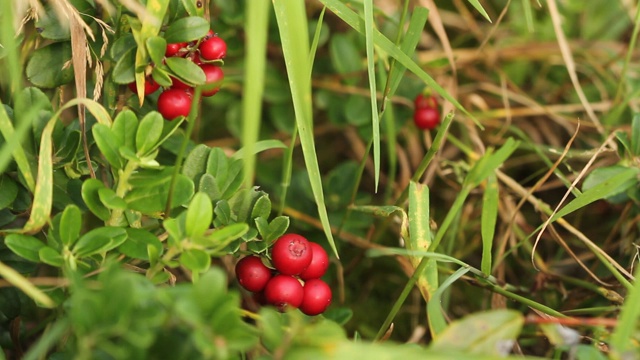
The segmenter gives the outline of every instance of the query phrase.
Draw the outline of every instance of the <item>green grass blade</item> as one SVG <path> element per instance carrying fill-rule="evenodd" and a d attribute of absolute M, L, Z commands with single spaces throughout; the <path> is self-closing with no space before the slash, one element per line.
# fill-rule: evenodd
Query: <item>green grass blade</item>
<path fill-rule="evenodd" d="M 447 326 L 447 323 L 443 314 L 442 315 L 441 300 L 442 296 L 447 288 L 464 275 L 470 271 L 470 269 L 462 267 L 446 279 L 434 293 L 432 297 L 427 304 L 427 311 L 429 326 L 432 337 L 436 338 L 438 334 L 442 333 Z"/>
<path fill-rule="evenodd" d="M 26 278 L 12 268 L 0 261 L 0 276 L 8 282 L 25 293 L 27 295 L 42 306 L 49 308 L 53 308 L 55 304 L 51 298 L 34 285 Z"/>
<path fill-rule="evenodd" d="M 245 25 L 247 36 L 245 59 L 245 70 L 243 87 L 242 110 L 243 116 L 242 125 L 242 143 L 245 150 L 244 163 L 244 172 L 245 186 L 250 187 L 253 183 L 254 177 L 256 156 L 254 150 L 255 144 L 258 140 L 261 121 L 262 103 L 266 62 L 266 52 L 270 1 L 266 0 L 247 1 Z"/>
<path fill-rule="evenodd" d="M 319 215 L 326 236 L 330 245 L 337 257 L 337 251 L 331 230 L 323 194 L 322 183 L 314 142 L 313 125 L 311 101 L 310 65 L 308 60 L 309 50 L 307 20 L 304 1 L 297 0 L 293 1 L 275 0 L 273 2 L 279 29 L 288 77 L 292 95 L 297 125 L 304 157 Z"/>
<path fill-rule="evenodd" d="M 413 60 L 386 37 L 377 30 L 373 29 L 373 33 L 374 43 L 382 50 L 394 58 L 423 81 L 437 93 L 452 104 L 475 122 L 481 128 L 483 128 L 476 118 L 471 114 L 450 94 L 443 88 L 417 64 Z M 323 4 L 350 26 L 361 34 L 365 33 L 366 27 L 363 19 L 339 0 L 319 0 Z"/>
<path fill-rule="evenodd" d="M 637 327 L 640 320 L 640 295 L 640 281 L 636 281 L 633 287 L 627 296 L 620 312 L 618 319 L 618 324 L 611 336 L 610 344 L 616 356 L 611 358 L 625 358 L 624 353 L 628 353 L 633 359 L 633 353 L 638 350 L 636 346 L 633 342 L 634 335 L 637 331 Z M 637 280 L 640 276 L 640 268 L 637 268 L 635 275 Z"/>
<path fill-rule="evenodd" d="M 316 53 L 318 45 L 320 38 L 323 22 L 324 16 L 326 12 L 326 7 L 323 7 L 318 19 L 310 49 L 309 57 L 310 71 L 312 72 Z"/>
<path fill-rule="evenodd" d="M 534 30 L 534 21 L 533 12 L 530 0 L 522 0 L 522 4 L 524 12 L 525 21 L 527 25 L 529 32 L 533 32 Z"/>
<path fill-rule="evenodd" d="M 489 16 L 483 7 L 478 0 L 468 0 L 471 5 L 484 17 L 487 21 L 492 22 Z"/>
<path fill-rule="evenodd" d="M 0 173 L 3 173 L 10 160 L 11 153 L 30 191 L 35 191 L 35 181 L 33 173 L 25 152 L 20 144 L 20 140 L 27 132 L 31 124 L 26 121 L 20 124 L 17 134 L 12 124 L 4 107 L 0 103 L 0 131 L 6 142 L 6 144 L 0 153 Z M 35 117 L 27 117 L 31 118 Z"/>
<path fill-rule="evenodd" d="M 374 172 L 374 186 L 376 193 L 379 185 L 380 161 L 380 128 L 377 101 L 376 76 L 373 32 L 375 25 L 373 15 L 373 0 L 364 0 L 365 35 L 367 64 L 367 68 L 370 94 L 370 100 L 372 116 L 372 132 L 373 150 Z"/>
<path fill-rule="evenodd" d="M 481 221 L 482 252 L 481 269 L 482 272 L 488 275 L 491 273 L 492 263 L 492 248 L 498 211 L 499 191 L 496 174 L 492 174 L 487 179 L 486 187 L 483 195 Z"/>

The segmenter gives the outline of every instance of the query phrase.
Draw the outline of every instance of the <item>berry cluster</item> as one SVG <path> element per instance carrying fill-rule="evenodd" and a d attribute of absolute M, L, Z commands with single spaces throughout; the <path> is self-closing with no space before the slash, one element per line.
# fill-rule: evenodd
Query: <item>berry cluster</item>
<path fill-rule="evenodd" d="M 332 293 L 327 283 L 320 279 L 325 273 L 329 264 L 328 256 L 324 249 L 319 244 L 312 242 L 297 234 L 286 234 L 276 240 L 271 250 L 271 261 L 276 271 L 273 271 L 263 263 L 260 257 L 252 255 L 242 258 L 237 264 L 235 269 L 237 278 L 241 286 L 263 298 L 265 302 L 275 306 L 282 312 L 287 308 L 299 308 L 304 314 L 312 316 L 323 313 L 331 303 Z"/>
<path fill-rule="evenodd" d="M 435 128 L 440 122 L 440 113 L 436 97 L 430 94 L 421 93 L 415 98 L 414 102 L 415 108 L 413 116 L 414 123 L 418 128 L 430 130 Z"/>
<path fill-rule="evenodd" d="M 226 55 L 227 43 L 210 29 L 208 34 L 200 40 L 187 43 L 171 43 L 166 45 L 165 57 L 182 57 L 190 60 L 201 68 L 205 74 L 206 80 L 202 92 L 202 96 L 209 97 L 214 95 L 219 91 L 224 75 L 223 71 L 218 65 Z M 171 77 L 172 85 L 164 90 L 158 98 L 157 103 L 158 111 L 168 120 L 173 120 L 181 116 L 188 116 L 191 107 L 194 88 L 174 77 Z M 153 93 L 159 89 L 160 85 L 156 83 L 152 76 L 147 76 L 145 80 L 145 87 L 144 92 L 145 96 Z M 127 85 L 136 94 L 136 82 Z"/>

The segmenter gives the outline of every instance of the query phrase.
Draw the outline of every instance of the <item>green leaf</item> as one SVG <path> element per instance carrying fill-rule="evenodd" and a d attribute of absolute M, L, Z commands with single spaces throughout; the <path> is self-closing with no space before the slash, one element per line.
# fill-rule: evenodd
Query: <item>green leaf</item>
<path fill-rule="evenodd" d="M 92 128 L 92 132 L 97 145 L 104 156 L 111 166 L 117 169 L 122 169 L 124 166 L 124 159 L 120 156 L 119 149 L 123 144 L 118 141 L 118 137 L 114 135 L 109 127 L 103 124 L 95 124 Z"/>
<path fill-rule="evenodd" d="M 205 193 L 199 192 L 194 195 L 188 207 L 186 218 L 186 234 L 190 237 L 196 237 L 201 236 L 208 230 L 212 223 L 213 211 L 211 200 Z"/>
<path fill-rule="evenodd" d="M 322 186 L 322 182 L 314 141 L 311 97 L 310 64 L 308 56 L 309 52 L 308 26 L 304 2 L 296 1 L 291 2 L 277 1 L 273 3 L 279 30 L 296 118 L 304 158 L 319 216 L 325 234 L 332 249 L 337 257 L 337 252 L 326 208 Z"/>
<path fill-rule="evenodd" d="M 108 208 L 104 206 L 101 201 L 99 194 L 99 190 L 105 188 L 104 184 L 100 180 L 94 179 L 88 179 L 83 182 L 81 194 L 82 198 L 89 209 L 92 213 L 102 220 L 106 221 L 110 218 L 111 214 Z"/>
<path fill-rule="evenodd" d="M 29 235 L 15 234 L 9 234 L 4 240 L 5 245 L 12 251 L 16 254 L 28 260 L 35 262 L 39 262 L 39 257 L 38 253 L 40 249 L 46 246 L 43 242 L 38 239 L 34 237 Z"/>
<path fill-rule="evenodd" d="M 161 114 L 155 111 L 151 111 L 140 122 L 136 134 L 136 147 L 138 156 L 143 157 L 156 149 L 162 133 L 164 120 Z"/>
<path fill-rule="evenodd" d="M 180 264 L 184 266 L 188 269 L 194 272 L 204 272 L 208 270 L 211 264 L 211 256 L 204 251 L 196 249 L 188 249 L 181 254 L 179 260 Z"/>
<path fill-rule="evenodd" d="M 640 156 L 640 113 L 635 113 L 632 121 L 631 136 L 631 150 L 633 156 Z"/>
<path fill-rule="evenodd" d="M 117 61 L 113 69 L 112 74 L 112 78 L 115 83 L 120 84 L 127 84 L 131 83 L 135 81 L 135 60 L 136 52 L 135 48 L 131 48 L 120 57 Z"/>
<path fill-rule="evenodd" d="M 427 312 L 429 325 L 433 338 L 437 339 L 440 334 L 446 329 L 447 324 L 443 314 L 442 303 L 441 299 L 444 293 L 452 284 L 469 271 L 469 269 L 464 267 L 459 269 L 445 280 L 432 295 L 427 303 Z"/>
<path fill-rule="evenodd" d="M 136 133 L 138 128 L 138 120 L 135 114 L 130 110 L 124 110 L 117 115 L 111 127 L 112 134 L 117 138 L 117 142 L 131 151 L 135 152 Z"/>
<path fill-rule="evenodd" d="M 156 236 L 147 230 L 135 228 L 126 228 L 127 236 L 127 240 L 118 247 L 118 251 L 134 259 L 149 260 L 149 246 L 158 252 L 162 252 L 162 244 Z"/>
<path fill-rule="evenodd" d="M 111 59 L 117 62 L 128 52 L 133 49 L 137 46 L 135 39 L 131 33 L 124 33 L 113 42 L 113 44 L 110 48 L 109 52 Z M 132 64 L 133 67 L 133 61 Z"/>
<path fill-rule="evenodd" d="M 285 233 L 289 225 L 290 221 L 287 216 L 278 216 L 269 223 L 265 218 L 260 217 L 255 219 L 256 226 L 266 246 L 267 246 L 277 239 Z"/>
<path fill-rule="evenodd" d="M 92 230 L 82 236 L 75 245 L 72 250 L 77 257 L 81 258 L 108 251 L 121 245 L 127 239 L 127 233 L 124 228 L 114 227 L 100 227 Z"/>
<path fill-rule="evenodd" d="M 365 36 L 367 60 L 367 65 L 369 84 L 372 121 L 372 135 L 373 149 L 374 171 L 374 186 L 376 193 L 379 185 L 380 165 L 380 129 L 379 116 L 377 102 L 376 77 L 374 44 L 373 33 L 375 26 L 373 11 L 373 0 L 364 0 L 364 7 L 365 29 Z"/>
<path fill-rule="evenodd" d="M 11 205 L 16 198 L 18 194 L 18 186 L 15 181 L 5 174 L 0 177 L 0 209 L 3 209 Z"/>
<path fill-rule="evenodd" d="M 26 67 L 26 75 L 28 80 L 34 85 L 40 88 L 54 88 L 68 83 L 72 81 L 74 77 L 73 72 L 73 68 L 67 64 L 71 59 L 71 46 L 70 42 L 56 42 L 38 49 L 34 51 Z"/>
<path fill-rule="evenodd" d="M 468 0 L 471 5 L 484 17 L 487 21 L 492 22 L 489 16 L 483 7 L 478 0 Z"/>
<path fill-rule="evenodd" d="M 494 239 L 495 229 L 497 221 L 499 198 L 499 190 L 496 175 L 492 173 L 487 179 L 487 184 L 483 195 L 481 219 L 481 234 L 483 247 L 482 252 L 481 269 L 483 273 L 490 275 L 492 267 L 492 250 Z"/>
<path fill-rule="evenodd" d="M 179 57 L 170 57 L 165 60 L 167 65 L 171 70 L 176 75 L 183 81 L 188 84 L 193 86 L 205 84 L 206 78 L 204 72 L 201 68 L 190 60 Z"/>
<path fill-rule="evenodd" d="M 329 48 L 332 64 L 338 73 L 344 75 L 350 75 L 352 80 L 347 82 L 359 81 L 359 77 L 353 76 L 363 70 L 361 59 L 361 55 L 351 37 L 345 33 L 339 33 L 332 36 L 329 44 Z"/>
<path fill-rule="evenodd" d="M 255 219 L 261 217 L 267 220 L 271 212 L 271 202 L 268 194 L 264 194 L 255 201 L 250 218 Z"/>
<path fill-rule="evenodd" d="M 222 193 L 219 187 L 215 178 L 210 174 L 203 174 L 200 178 L 198 185 L 198 191 L 205 193 L 210 197 L 211 201 L 215 202 L 223 198 Z"/>
<path fill-rule="evenodd" d="M 262 335 L 261 339 L 266 348 L 273 351 L 279 347 L 283 343 L 285 335 L 285 328 L 282 322 L 282 317 L 275 309 L 268 307 L 262 307 L 260 310 L 258 320 L 259 318 L 258 326 Z"/>
<path fill-rule="evenodd" d="M 202 175 L 206 172 L 206 169 L 209 156 L 212 149 L 203 144 L 199 144 L 188 154 L 184 161 L 182 169 L 182 173 L 186 176 L 195 181 Z"/>
<path fill-rule="evenodd" d="M 520 142 L 516 141 L 512 138 L 508 138 L 502 146 L 502 147 L 493 153 L 491 151 L 487 151 L 474 165 L 465 178 L 464 183 L 467 186 L 476 187 L 495 171 L 498 168 L 504 164 L 504 163 L 517 148 Z"/>
<path fill-rule="evenodd" d="M 449 350 L 461 352 L 470 356 L 475 355 L 482 355 L 503 356 L 508 354 L 511 350 L 512 345 L 520 333 L 524 322 L 522 314 L 514 310 L 492 310 L 469 315 L 462 319 L 454 321 L 435 339 L 430 347 L 433 350 Z"/>
<path fill-rule="evenodd" d="M 199 39 L 205 36 L 210 29 L 210 25 L 208 21 L 202 17 L 194 16 L 182 18 L 172 23 L 167 29 L 164 35 L 165 40 L 169 43 L 173 43 L 188 42 Z"/>
<path fill-rule="evenodd" d="M 57 14 L 51 6 L 46 6 L 43 12 L 44 16 L 40 16 L 35 23 L 35 25 L 38 30 L 39 35 L 46 39 L 59 41 L 62 40 L 70 40 L 70 29 L 68 21 L 63 23 L 58 20 Z"/>
<path fill-rule="evenodd" d="M 152 61 L 156 64 L 161 64 L 165 54 L 167 42 L 163 37 L 157 36 L 150 36 L 146 41 L 147 50 Z"/>
<path fill-rule="evenodd" d="M 150 214 L 163 211 L 167 201 L 171 180 L 170 176 L 158 180 L 149 186 L 135 187 L 127 193 L 124 200 L 127 202 L 129 209 L 139 211 L 145 214 Z M 194 184 L 190 179 L 183 175 L 179 175 L 176 181 L 173 196 L 173 206 L 185 205 L 192 196 L 194 192 Z"/>
<path fill-rule="evenodd" d="M 244 223 L 235 223 L 230 225 L 220 228 L 215 229 L 207 238 L 208 242 L 213 245 L 225 245 L 241 237 L 249 230 L 249 226 Z"/>
<path fill-rule="evenodd" d="M 80 210 L 77 206 L 73 205 L 68 205 L 65 209 L 62 214 L 58 231 L 60 238 L 61 243 L 65 246 L 70 246 L 79 238 L 82 225 L 82 215 Z"/>
<path fill-rule="evenodd" d="M 126 210 L 127 206 L 126 202 L 120 197 L 110 188 L 102 187 L 104 188 L 98 189 L 98 193 L 101 203 L 105 205 L 109 209 Z"/>
<path fill-rule="evenodd" d="M 217 202 L 214 211 L 216 228 L 220 225 L 228 225 L 232 221 L 231 214 L 231 209 L 227 200 L 222 200 Z"/>
<path fill-rule="evenodd" d="M 154 67 L 151 74 L 153 79 L 160 85 L 163 87 L 171 87 L 173 83 L 168 71 L 163 67 L 158 66 Z M 172 123 L 176 121 L 172 121 L 171 123 Z"/>
<path fill-rule="evenodd" d="M 49 246 L 45 246 L 40 249 L 38 253 L 40 261 L 49 265 L 57 267 L 62 267 L 64 264 L 64 258 L 59 252 Z"/>
<path fill-rule="evenodd" d="M 288 147 L 281 141 L 273 139 L 269 139 L 267 140 L 263 140 L 256 142 L 253 146 L 253 154 L 257 154 L 264 151 L 268 150 L 279 149 L 284 149 Z M 234 153 L 231 158 L 234 159 L 241 159 L 247 156 L 245 153 L 246 147 L 243 147 Z"/>

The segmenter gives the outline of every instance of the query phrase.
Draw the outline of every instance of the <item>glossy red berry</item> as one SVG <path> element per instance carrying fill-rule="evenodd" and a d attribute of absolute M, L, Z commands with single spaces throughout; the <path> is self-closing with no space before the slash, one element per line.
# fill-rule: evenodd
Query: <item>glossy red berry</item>
<path fill-rule="evenodd" d="M 215 36 L 215 35 L 214 31 L 210 29 L 207 34 L 203 37 L 203 41 L 211 38 Z"/>
<path fill-rule="evenodd" d="M 222 38 L 214 36 L 202 42 L 199 46 L 200 55 L 206 60 L 217 60 L 222 59 L 226 56 L 227 46 L 226 42 Z"/>
<path fill-rule="evenodd" d="M 421 129 L 433 129 L 439 124 L 440 120 L 440 114 L 437 108 L 428 107 L 426 108 L 419 108 L 415 109 L 413 117 L 414 122 L 417 127 Z"/>
<path fill-rule="evenodd" d="M 272 248 L 271 257 L 273 265 L 280 273 L 288 275 L 297 275 L 304 271 L 309 265 L 312 259 L 312 249 L 308 240 L 301 236 L 296 234 L 285 234 L 276 240 Z"/>
<path fill-rule="evenodd" d="M 192 102 L 192 98 L 185 90 L 179 89 L 171 88 L 164 91 L 158 98 L 157 106 L 159 111 L 165 119 L 172 120 L 180 116 L 188 116 Z"/>
<path fill-rule="evenodd" d="M 167 44 L 165 52 L 165 56 L 168 57 L 172 57 L 178 55 L 181 49 L 186 47 L 187 45 L 186 41 L 181 43 L 173 43 Z"/>
<path fill-rule="evenodd" d="M 326 252 L 322 246 L 316 243 L 310 241 L 310 245 L 312 250 L 312 259 L 310 263 L 306 269 L 299 274 L 300 278 L 304 280 L 316 279 L 321 277 L 325 274 L 327 269 L 329 265 L 329 258 Z"/>
<path fill-rule="evenodd" d="M 418 94 L 414 100 L 415 109 L 428 108 L 428 107 L 433 108 L 437 108 L 438 105 L 437 100 L 434 96 L 430 95 L 420 94 Z"/>
<path fill-rule="evenodd" d="M 263 290 L 267 283 L 271 278 L 271 270 L 264 265 L 259 257 L 255 256 L 246 256 L 237 263 L 235 268 L 236 276 L 241 286 L 247 290 L 254 292 L 259 292 Z"/>
<path fill-rule="evenodd" d="M 155 82 L 151 76 L 147 76 L 145 79 L 144 92 L 144 96 L 149 95 L 153 93 L 159 89 L 160 85 Z M 137 93 L 136 83 L 135 81 L 133 82 L 128 84 L 128 87 L 132 92 Z"/>
<path fill-rule="evenodd" d="M 319 279 L 312 279 L 305 282 L 303 289 L 303 299 L 299 307 L 299 308 L 304 314 L 312 316 L 323 313 L 329 306 L 331 304 L 332 294 L 330 287 L 323 281 Z"/>
<path fill-rule="evenodd" d="M 190 89 L 193 87 L 183 82 L 179 79 L 175 77 L 171 76 L 172 84 L 171 88 L 185 90 Z"/>
<path fill-rule="evenodd" d="M 203 96 L 207 97 L 215 95 L 219 90 L 222 82 L 224 78 L 224 74 L 223 70 L 219 67 L 214 65 L 208 64 L 202 64 L 200 66 L 204 72 L 206 79 L 205 86 L 203 86 L 202 95 Z"/>
<path fill-rule="evenodd" d="M 264 289 L 264 295 L 267 302 L 272 305 L 277 307 L 279 310 L 283 311 L 289 307 L 298 308 L 303 300 L 304 292 L 303 287 L 299 281 L 292 276 L 278 274 L 271 278 Z"/>

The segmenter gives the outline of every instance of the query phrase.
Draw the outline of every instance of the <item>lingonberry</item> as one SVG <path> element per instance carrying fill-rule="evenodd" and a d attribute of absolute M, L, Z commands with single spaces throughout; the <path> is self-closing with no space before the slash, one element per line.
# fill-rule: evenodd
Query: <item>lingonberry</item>
<path fill-rule="evenodd" d="M 144 92 L 144 96 L 149 95 L 153 93 L 159 89 L 160 85 L 155 82 L 151 76 L 147 76 L 145 79 Z M 128 84 L 128 87 L 132 92 L 137 93 L 136 83 L 135 81 L 133 82 Z"/>
<path fill-rule="evenodd" d="M 173 120 L 180 116 L 188 116 L 192 102 L 192 98 L 185 90 L 179 89 L 171 88 L 162 92 L 158 98 L 157 106 L 159 111 L 166 120 Z"/>
<path fill-rule="evenodd" d="M 263 264 L 259 257 L 251 255 L 252 256 L 246 256 L 237 263 L 235 268 L 236 276 L 241 286 L 250 291 L 255 292 L 259 292 L 263 290 L 267 283 L 271 278 L 271 270 Z"/>
<path fill-rule="evenodd" d="M 308 240 L 301 236 L 296 234 L 285 234 L 276 240 L 272 248 L 271 255 L 272 262 L 274 266 L 280 273 L 288 275 L 297 275 L 304 271 L 309 265 L 312 259 L 312 249 Z"/>
<path fill-rule="evenodd" d="M 312 316 L 323 313 L 328 307 L 331 304 L 332 294 L 330 287 L 323 280 L 317 279 L 312 279 L 305 282 L 303 289 L 303 299 L 299 307 L 299 308 L 304 314 Z"/>
<path fill-rule="evenodd" d="M 421 129 L 433 129 L 439 124 L 440 120 L 440 114 L 438 108 L 427 107 L 425 108 L 416 108 L 413 115 L 413 119 L 416 126 Z"/>
<path fill-rule="evenodd" d="M 182 43 L 171 43 L 167 44 L 165 52 L 165 56 L 167 57 L 171 57 L 175 56 L 179 53 L 181 49 L 186 47 L 188 43 L 184 42 L 180 42 Z"/>
<path fill-rule="evenodd" d="M 227 46 L 226 42 L 222 38 L 214 36 L 202 42 L 199 46 L 199 50 L 201 55 L 203 59 L 208 60 L 217 60 L 222 59 L 226 56 Z"/>
<path fill-rule="evenodd" d="M 179 89 L 183 90 L 190 89 L 193 87 L 183 82 L 179 79 L 175 77 L 171 76 L 172 84 L 172 86 L 171 87 L 175 89 Z"/>
<path fill-rule="evenodd" d="M 312 259 L 310 263 L 306 269 L 299 274 L 300 278 L 304 280 L 316 279 L 322 277 L 325 273 L 329 265 L 329 260 L 328 256 L 326 252 L 322 246 L 313 242 L 309 242 L 312 250 Z"/>
<path fill-rule="evenodd" d="M 433 108 L 437 108 L 438 104 L 437 105 L 437 100 L 434 96 L 421 93 L 422 94 L 418 94 L 414 100 L 415 109 L 428 108 L 428 107 Z"/>
<path fill-rule="evenodd" d="M 281 311 L 283 311 L 289 307 L 298 308 L 303 301 L 304 291 L 302 286 L 298 279 L 288 275 L 278 274 L 271 278 L 266 285 L 264 289 L 265 300 L 270 304 L 277 307 Z"/>
<path fill-rule="evenodd" d="M 219 67 L 214 65 L 208 64 L 199 65 L 205 73 L 206 79 L 205 86 L 203 86 L 202 95 L 203 96 L 207 97 L 215 95 L 219 91 L 223 78 L 224 80 L 224 74 L 223 70 Z"/>

